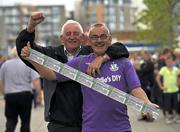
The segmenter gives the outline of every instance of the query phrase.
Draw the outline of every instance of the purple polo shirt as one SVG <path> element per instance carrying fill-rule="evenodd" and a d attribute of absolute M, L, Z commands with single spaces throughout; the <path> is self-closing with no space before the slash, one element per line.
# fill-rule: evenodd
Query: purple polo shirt
<path fill-rule="evenodd" d="M 82 89 L 83 97 L 83 125 L 82 132 L 120 132 L 131 131 L 131 126 L 129 121 L 129 117 L 127 113 L 127 109 L 126 105 L 120 103 L 91 89 L 90 89 L 83 85 L 81 85 Z M 97 79 L 101 79 L 100 80 L 125 92 L 131 92 L 131 90 L 140 86 L 140 82 L 132 65 L 130 61 L 126 58 L 121 58 L 123 59 L 112 60 L 114 61 L 109 61 L 102 65 L 101 70 L 101 76 L 97 75 Z M 84 55 L 80 65 L 80 69 L 79 70 L 85 73 L 89 64 L 95 59 L 95 56 L 92 52 L 92 54 L 85 56 Z M 72 67 L 77 68 L 78 65 L 80 61 L 80 57 L 77 57 L 67 63 L 68 65 Z M 57 79 L 61 81 L 65 81 L 65 78 L 61 75 L 57 73 L 56 72 Z"/>

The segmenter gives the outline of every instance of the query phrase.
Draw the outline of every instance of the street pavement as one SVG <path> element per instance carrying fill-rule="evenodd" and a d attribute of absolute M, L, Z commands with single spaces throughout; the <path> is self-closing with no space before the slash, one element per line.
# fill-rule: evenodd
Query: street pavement
<path fill-rule="evenodd" d="M 168 125 L 164 122 L 164 119 L 161 113 L 160 117 L 156 120 L 157 121 L 151 122 L 137 121 L 139 114 L 138 112 L 130 108 L 129 109 L 129 114 L 132 127 L 132 132 L 180 132 L 180 124 L 175 123 Z M 39 107 L 36 109 L 32 109 L 31 126 L 31 132 L 48 132 L 47 129 L 47 124 L 44 120 L 43 114 L 44 110 L 44 107 Z M 4 103 L 3 99 L 0 99 L 0 132 L 4 132 L 5 128 L 5 124 L 4 109 Z M 19 132 L 20 125 L 19 121 L 15 132 Z"/>

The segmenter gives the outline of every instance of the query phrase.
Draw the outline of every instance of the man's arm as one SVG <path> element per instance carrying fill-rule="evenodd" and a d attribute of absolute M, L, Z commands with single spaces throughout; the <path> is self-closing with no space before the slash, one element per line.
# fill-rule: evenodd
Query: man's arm
<path fill-rule="evenodd" d="M 139 79 L 134 68 L 132 64 L 129 60 L 130 59 L 124 59 L 123 61 L 122 59 L 120 63 L 124 65 L 124 71 L 125 81 L 128 87 L 128 91 L 131 91 L 131 94 L 136 97 L 142 100 L 146 103 L 155 107 L 159 107 L 155 104 L 151 103 L 151 102 L 148 98 L 146 94 L 142 88 L 141 87 Z"/>
<path fill-rule="evenodd" d="M 21 31 L 16 39 L 16 47 L 18 55 L 23 62 L 28 66 L 35 70 L 36 70 L 31 63 L 30 63 L 26 60 L 25 60 L 20 56 L 21 52 L 21 50 L 25 45 L 26 47 L 26 45 L 28 41 L 31 43 L 31 47 L 35 47 L 33 46 L 34 44 L 34 35 L 35 37 L 34 33 L 28 33 L 26 29 L 22 31 Z"/>
<path fill-rule="evenodd" d="M 34 43 L 35 37 L 35 27 L 44 20 L 44 17 L 42 13 L 40 12 L 33 12 L 30 17 L 28 24 L 27 29 L 25 29 L 21 31 L 16 39 L 16 47 L 18 55 L 25 64 L 30 67 L 34 69 L 35 70 L 36 70 L 32 65 L 32 64 L 25 60 L 20 56 L 21 52 L 21 50 L 25 45 L 26 47 L 27 42 L 30 42 L 32 48 L 40 52 L 44 53 L 46 52 L 45 48 L 41 47 L 42 46 L 37 46 L 35 42 Z"/>
<path fill-rule="evenodd" d="M 54 72 L 52 72 L 54 71 L 48 68 L 33 61 L 29 60 L 28 60 L 36 69 L 41 77 L 45 78 L 49 80 L 56 80 L 56 76 Z"/>
<path fill-rule="evenodd" d="M 158 73 L 156 77 L 156 81 L 160 89 L 164 91 L 165 89 L 161 80 L 161 75 Z"/>
<path fill-rule="evenodd" d="M 131 92 L 132 95 L 144 101 L 145 103 L 150 104 L 151 103 L 143 89 L 140 87 L 133 89 Z"/>
<path fill-rule="evenodd" d="M 124 45 L 125 44 L 119 43 L 121 42 L 117 42 L 115 43 L 114 43 L 107 49 L 106 54 L 112 59 L 116 59 L 124 57 L 127 58 L 129 57 L 129 53 L 127 49 Z"/>
<path fill-rule="evenodd" d="M 180 89 L 180 74 L 178 74 L 177 80 L 177 84 Z"/>
<path fill-rule="evenodd" d="M 148 98 L 146 94 L 142 88 L 140 87 L 136 87 L 138 88 L 133 89 L 131 92 L 132 95 L 142 100 L 143 101 L 147 104 L 155 108 L 159 108 L 159 106 L 151 102 Z M 146 113 L 146 117 L 147 116 L 150 118 L 152 118 L 152 114 L 150 113 Z"/>
<path fill-rule="evenodd" d="M 4 94 L 4 89 L 3 82 L 4 81 L 0 80 L 0 93 L 3 94 Z"/>
<path fill-rule="evenodd" d="M 40 78 L 35 79 L 33 81 L 33 85 L 37 93 L 37 102 L 40 103 L 42 102 L 42 95 L 43 97 L 42 92 L 40 81 Z"/>
<path fill-rule="evenodd" d="M 31 49 L 29 42 L 27 43 L 27 47 L 26 45 L 23 49 L 22 47 L 21 53 L 21 57 L 25 60 L 32 64 L 32 65 L 38 72 L 40 76 L 45 78 L 49 80 L 56 80 L 56 75 L 55 74 L 51 69 L 47 68 L 46 67 L 35 62 L 28 59 L 27 56 L 28 58 L 30 54 L 29 51 L 30 47 Z"/>
<path fill-rule="evenodd" d="M 0 94 L 4 94 L 4 75 L 5 77 L 4 72 L 5 71 L 4 68 L 6 64 L 6 63 L 7 62 L 3 63 L 0 69 Z"/>
<path fill-rule="evenodd" d="M 23 58 L 33 65 L 36 69 L 41 77 L 49 80 L 53 80 L 66 81 L 70 80 L 70 79 L 58 73 L 57 74 L 52 70 L 48 68 L 33 61 L 28 58 L 30 54 L 29 49 L 31 48 L 29 42 L 28 42 L 27 46 L 26 46 L 22 49 L 21 54 L 22 58 Z M 75 61 L 78 62 L 80 61 Z M 75 64 L 74 66 L 76 66 Z"/>

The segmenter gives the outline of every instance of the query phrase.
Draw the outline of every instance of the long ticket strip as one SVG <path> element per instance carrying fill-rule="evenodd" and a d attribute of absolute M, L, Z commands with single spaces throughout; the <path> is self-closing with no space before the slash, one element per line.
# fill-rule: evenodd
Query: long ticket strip
<path fill-rule="evenodd" d="M 126 105 L 140 112 L 145 113 L 150 113 L 154 119 L 157 119 L 159 115 L 160 111 L 159 109 L 151 106 L 139 99 L 116 88 L 109 85 L 100 81 L 100 80 L 94 78 L 71 67 L 58 61 L 43 54 L 35 50 L 31 49 L 30 50 L 30 54 L 29 59 L 41 65 L 43 65 L 48 68 L 61 74 L 90 88 L 108 97 Z"/>

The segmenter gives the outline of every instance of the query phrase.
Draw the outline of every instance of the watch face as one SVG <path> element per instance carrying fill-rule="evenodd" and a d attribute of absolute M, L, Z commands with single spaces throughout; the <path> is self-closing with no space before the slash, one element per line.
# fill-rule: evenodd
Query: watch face
<path fill-rule="evenodd" d="M 104 56 L 103 54 L 103 58 L 107 60 L 108 58 L 109 57 L 105 54 Z"/>

